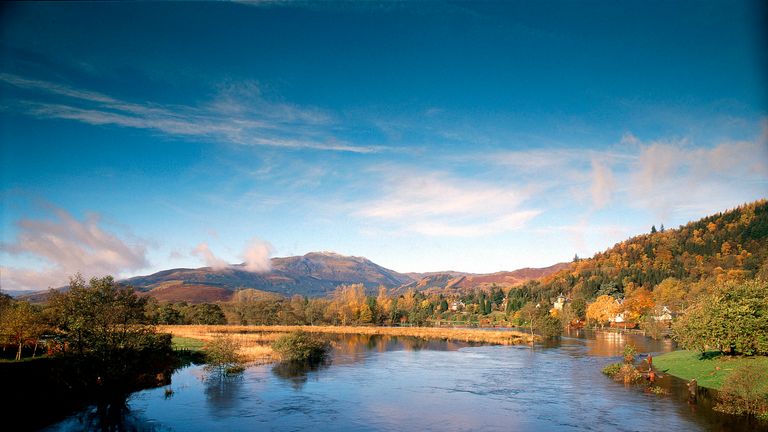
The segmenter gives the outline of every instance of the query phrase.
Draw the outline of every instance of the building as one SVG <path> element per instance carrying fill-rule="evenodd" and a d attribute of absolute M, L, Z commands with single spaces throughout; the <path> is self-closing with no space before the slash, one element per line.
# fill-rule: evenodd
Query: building
<path fill-rule="evenodd" d="M 563 295 L 562 293 L 561 293 L 553 304 L 555 310 L 562 311 L 565 304 L 567 300 Z"/>
<path fill-rule="evenodd" d="M 671 310 L 665 305 L 666 306 L 662 306 L 661 310 L 657 310 L 657 314 L 653 316 L 654 321 L 666 322 L 670 322 L 673 318 L 673 314 Z"/>

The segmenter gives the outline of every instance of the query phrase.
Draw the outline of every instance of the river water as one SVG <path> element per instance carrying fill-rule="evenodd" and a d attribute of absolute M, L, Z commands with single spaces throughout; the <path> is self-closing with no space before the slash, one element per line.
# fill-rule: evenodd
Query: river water
<path fill-rule="evenodd" d="M 548 346 L 494 346 L 379 336 L 337 336 L 330 363 L 310 369 L 291 367 L 283 364 L 249 367 L 241 377 L 230 379 L 207 378 L 201 366 L 191 366 L 175 372 L 170 387 L 136 392 L 128 398 L 119 427 L 128 430 L 226 431 L 291 430 L 332 431 L 343 430 L 388 431 L 414 430 L 467 431 L 574 431 L 578 430 L 613 431 L 728 431 L 757 430 L 757 426 L 742 419 L 713 412 L 706 394 L 701 394 L 696 404 L 689 403 L 687 389 L 683 381 L 666 376 L 659 382 L 670 394 L 662 396 L 647 393 L 636 387 L 615 383 L 600 373 L 603 365 L 619 361 L 625 343 L 634 344 L 640 353 L 662 353 L 673 349 L 671 342 L 650 340 L 641 336 L 604 333 L 579 332 Z M 49 428 L 56 431 L 86 430 L 99 424 L 94 410 L 85 410 Z"/>

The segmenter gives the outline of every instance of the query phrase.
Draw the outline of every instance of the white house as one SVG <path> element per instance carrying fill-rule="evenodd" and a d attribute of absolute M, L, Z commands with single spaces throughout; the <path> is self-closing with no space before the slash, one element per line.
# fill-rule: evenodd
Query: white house
<path fill-rule="evenodd" d="M 562 293 L 561 293 L 553 304 L 555 310 L 562 311 L 564 306 L 566 302 L 566 298 L 564 297 Z"/>
<path fill-rule="evenodd" d="M 625 321 L 625 316 L 624 312 L 620 312 L 620 313 L 615 314 L 613 318 L 609 319 L 609 322 L 618 323 L 624 323 Z M 616 301 L 617 305 L 621 306 L 623 303 L 623 299 L 616 299 Z"/>
<path fill-rule="evenodd" d="M 665 305 L 666 306 L 662 306 L 661 310 L 657 311 L 657 314 L 652 318 L 656 321 L 671 321 L 673 318 L 673 314 L 671 310 Z"/>

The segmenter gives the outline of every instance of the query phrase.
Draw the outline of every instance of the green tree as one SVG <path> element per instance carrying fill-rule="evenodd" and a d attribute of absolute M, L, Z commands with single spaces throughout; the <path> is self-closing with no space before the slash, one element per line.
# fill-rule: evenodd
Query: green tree
<path fill-rule="evenodd" d="M 78 361 L 90 381 L 99 376 L 105 385 L 121 382 L 124 389 L 135 378 L 137 373 L 146 373 L 148 365 L 167 361 L 171 353 L 171 334 L 157 334 L 153 325 L 149 325 L 145 313 L 146 298 L 139 298 L 132 288 L 118 285 L 112 277 L 94 278 L 87 284 L 79 274 L 72 278 L 67 292 L 51 291 L 48 311 L 63 353 L 72 356 Z"/>
<path fill-rule="evenodd" d="M 183 315 L 173 304 L 169 303 L 165 303 L 158 307 L 157 312 L 157 323 L 165 325 L 177 325 L 183 323 Z"/>
<path fill-rule="evenodd" d="M 442 299 L 440 303 L 440 311 L 443 312 L 447 311 L 450 308 L 446 299 Z"/>
<path fill-rule="evenodd" d="M 194 309 L 193 318 L 195 323 L 201 325 L 217 325 L 226 324 L 226 318 L 220 306 L 216 304 L 206 303 L 195 305 Z"/>
<path fill-rule="evenodd" d="M 492 301 L 496 306 L 500 306 L 503 302 L 504 298 L 504 294 L 501 288 L 500 288 L 495 284 L 493 284 L 491 288 L 491 297 Z"/>
<path fill-rule="evenodd" d="M 63 293 L 52 290 L 49 304 L 53 319 L 60 335 L 64 341 L 66 350 L 72 350 L 78 354 L 93 353 L 105 360 L 110 354 L 123 349 L 141 348 L 148 335 L 154 334 L 154 327 L 146 325 L 145 308 L 146 298 L 138 298 L 132 288 L 118 285 L 111 276 L 100 278 L 92 278 L 87 285 L 79 274 L 71 279 L 68 291 Z"/>
<path fill-rule="evenodd" d="M 706 296 L 686 310 L 684 314 L 673 325 L 673 334 L 683 348 L 698 350 L 702 352 L 713 349 L 734 354 L 757 355 L 768 355 L 768 285 L 768 281 L 757 280 L 744 282 L 733 282 L 721 285 L 715 288 L 713 293 Z"/>
<path fill-rule="evenodd" d="M 484 292 L 479 293 L 478 304 L 478 312 L 481 314 L 487 314 L 486 309 L 486 300 Z"/>
<path fill-rule="evenodd" d="M 587 303 L 585 299 L 581 297 L 576 297 L 571 303 L 571 309 L 573 313 L 578 319 L 583 320 L 586 318 L 586 313 Z"/>
<path fill-rule="evenodd" d="M 545 338 L 552 338 L 559 337 L 562 332 L 562 324 L 560 320 L 550 314 L 548 308 L 533 302 L 529 302 L 520 309 L 520 316 L 523 321 L 523 325 L 529 328 L 532 335 L 536 333 Z"/>
<path fill-rule="evenodd" d="M 23 348 L 28 344 L 33 346 L 33 356 L 37 346 L 38 340 L 44 329 L 41 319 L 39 311 L 26 301 L 19 301 L 10 303 L 4 307 L 0 316 L 0 341 L 5 340 L 8 344 L 17 346 L 16 360 L 20 360 Z"/>

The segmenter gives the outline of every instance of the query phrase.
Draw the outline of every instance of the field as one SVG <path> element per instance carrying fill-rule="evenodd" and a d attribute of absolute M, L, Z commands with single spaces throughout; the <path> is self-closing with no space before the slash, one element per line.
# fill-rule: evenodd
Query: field
<path fill-rule="evenodd" d="M 189 340 L 194 340 L 206 342 L 221 334 L 229 335 L 241 344 L 240 354 L 248 361 L 255 363 L 265 363 L 279 360 L 278 356 L 270 347 L 271 343 L 285 333 L 301 330 L 312 333 L 405 336 L 422 338 L 509 345 L 531 343 L 531 336 L 522 332 L 512 331 L 498 331 L 478 329 L 460 329 L 417 327 L 370 327 L 304 326 L 221 326 L 178 325 L 174 326 L 159 326 L 157 331 L 171 333 L 174 337 L 174 343 L 179 347 L 195 345 Z"/>
<path fill-rule="evenodd" d="M 653 363 L 657 370 L 664 371 L 674 376 L 688 380 L 695 378 L 699 386 L 719 390 L 727 376 L 738 367 L 750 364 L 759 364 L 768 370 L 768 357 L 763 356 L 751 357 L 732 357 L 711 352 L 702 359 L 698 352 L 681 350 L 654 357 Z"/>

